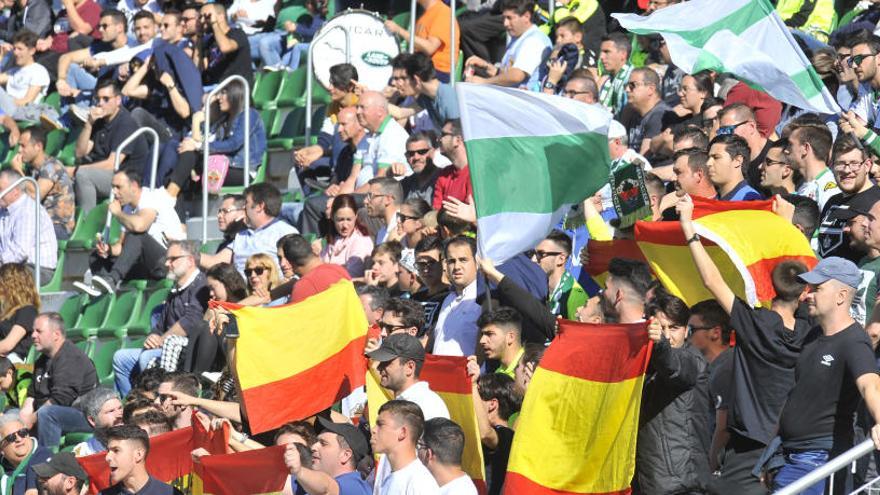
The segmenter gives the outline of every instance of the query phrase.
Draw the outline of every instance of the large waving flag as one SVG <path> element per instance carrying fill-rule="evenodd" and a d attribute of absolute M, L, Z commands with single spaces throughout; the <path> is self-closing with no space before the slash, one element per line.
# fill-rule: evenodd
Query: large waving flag
<path fill-rule="evenodd" d="M 270 430 L 290 421 L 303 419 L 322 411 L 364 384 L 366 361 L 363 352 L 368 324 L 363 308 L 351 281 L 342 280 L 324 291 L 295 304 L 277 307 L 245 307 L 223 303 L 236 317 L 240 333 L 236 348 L 236 372 L 241 386 L 244 405 L 252 431 L 258 433 Z"/>
<path fill-rule="evenodd" d="M 452 356 L 438 356 L 426 353 L 426 359 L 420 375 L 420 380 L 428 382 L 431 389 L 441 397 L 450 413 L 450 419 L 461 427 L 465 436 L 465 445 L 462 461 L 462 469 L 472 478 L 480 494 L 485 494 L 487 489 L 480 436 L 471 391 L 471 383 L 466 371 L 467 358 Z M 380 407 L 392 397 L 391 393 L 380 385 L 374 373 L 369 372 L 366 381 L 371 426 Z"/>
<path fill-rule="evenodd" d="M 273 446 L 266 448 L 229 454 L 204 456 L 194 466 L 200 482 L 194 484 L 192 495 L 232 495 L 281 494 L 289 474 L 283 458 L 286 446 Z"/>
<path fill-rule="evenodd" d="M 772 268 L 781 260 L 798 260 L 812 268 L 817 261 L 806 237 L 788 221 L 772 212 L 772 200 L 731 202 L 694 197 L 694 226 L 729 287 L 741 298 L 752 305 L 767 303 L 775 297 L 771 276 Z M 679 222 L 637 222 L 635 232 L 636 242 L 659 280 L 669 291 L 690 305 L 713 297 L 703 285 L 691 256 Z"/>
<path fill-rule="evenodd" d="M 840 113 L 840 108 L 794 39 L 788 28 L 767 0 L 691 0 L 656 11 L 649 16 L 641 16 L 634 14 L 612 14 L 627 31 L 642 35 L 659 33 L 665 40 L 674 64 L 689 74 L 705 69 L 732 74 L 747 83 L 763 90 L 780 101 L 811 111 L 827 114 Z"/>
<path fill-rule="evenodd" d="M 477 214 L 478 231 L 477 240 L 481 254 L 499 263 L 531 248 L 547 235 L 567 211 L 569 206 L 580 202 L 600 189 L 608 180 L 610 165 L 607 137 L 610 114 L 599 105 L 589 105 L 559 97 L 495 86 L 463 83 L 456 86 Z"/>
<path fill-rule="evenodd" d="M 593 325 L 560 320 L 558 334 L 543 356 L 526 393 L 513 442 L 504 489 L 505 495 L 598 494 L 627 494 L 634 473 L 636 440 L 644 374 L 650 357 L 650 346 L 645 324 L 623 325 Z"/>

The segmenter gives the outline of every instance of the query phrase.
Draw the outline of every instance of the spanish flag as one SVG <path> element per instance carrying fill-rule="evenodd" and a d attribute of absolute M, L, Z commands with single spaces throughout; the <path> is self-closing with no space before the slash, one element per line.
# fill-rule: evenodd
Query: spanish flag
<path fill-rule="evenodd" d="M 471 383 L 466 371 L 467 358 L 461 357 L 426 354 L 426 359 L 420 375 L 420 380 L 428 382 L 430 389 L 441 397 L 450 413 L 450 419 L 461 427 L 465 436 L 465 446 L 462 459 L 462 469 L 471 477 L 480 494 L 485 494 L 487 489 L 481 443 L 471 391 Z M 371 426 L 373 423 L 375 414 L 383 404 L 392 398 L 391 393 L 382 387 L 373 373 L 368 371 L 367 382 L 367 391 Z"/>
<path fill-rule="evenodd" d="M 626 239 L 617 239 L 609 241 L 597 241 L 590 239 L 587 244 L 587 251 L 589 260 L 586 269 L 590 276 L 599 284 L 604 286 L 607 275 L 608 266 L 612 258 L 618 257 L 643 261 L 647 262 L 638 244 L 634 240 Z"/>
<path fill-rule="evenodd" d="M 806 237 L 788 221 L 772 212 L 772 200 L 730 202 L 694 197 L 694 227 L 729 287 L 741 298 L 752 305 L 768 304 L 775 295 L 771 278 L 772 268 L 783 260 L 798 260 L 812 268 L 817 261 Z M 661 283 L 672 293 L 691 305 L 713 297 L 701 282 L 679 222 L 637 222 L 635 230 L 636 241 L 642 253 Z"/>
<path fill-rule="evenodd" d="M 619 325 L 592 325 L 560 320 L 558 334 L 545 353 L 534 373 L 524 400 L 513 441 L 504 488 L 505 495 L 521 495 L 628 494 L 634 472 L 636 440 L 644 374 L 650 357 L 650 346 L 645 324 Z"/>
<path fill-rule="evenodd" d="M 362 305 L 350 280 L 341 280 L 326 290 L 297 303 L 278 307 L 244 307 L 232 304 L 220 303 L 236 316 L 240 337 L 236 345 L 235 368 L 241 388 L 245 411 L 253 433 L 265 432 L 290 421 L 303 419 L 326 409 L 364 384 L 367 361 L 363 353 L 368 325 Z"/>
<path fill-rule="evenodd" d="M 254 450 L 228 454 L 204 456 L 193 466 L 200 480 L 193 489 L 193 495 L 252 495 L 281 494 L 289 473 L 284 461 L 285 446 L 281 445 Z"/>

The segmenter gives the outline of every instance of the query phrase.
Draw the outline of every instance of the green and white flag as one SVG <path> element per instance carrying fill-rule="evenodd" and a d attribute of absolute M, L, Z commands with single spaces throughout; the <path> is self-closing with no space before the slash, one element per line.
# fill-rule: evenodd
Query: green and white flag
<path fill-rule="evenodd" d="M 657 33 L 664 37 L 674 65 L 691 74 L 706 69 L 733 74 L 739 79 L 783 102 L 811 111 L 827 114 L 837 113 L 841 111 L 836 101 L 827 89 L 781 19 L 767 0 L 691 0 L 656 11 L 649 16 L 630 14 L 612 14 L 624 28 L 633 33 L 643 35 Z"/>
<path fill-rule="evenodd" d="M 611 115 L 598 104 L 590 105 L 556 96 L 495 86 L 461 83 L 456 86 L 478 221 L 477 238 L 480 254 L 499 264 L 522 252 L 531 249 L 557 225 L 572 204 L 577 204 L 600 189 L 608 180 L 610 164 L 607 136 Z"/>

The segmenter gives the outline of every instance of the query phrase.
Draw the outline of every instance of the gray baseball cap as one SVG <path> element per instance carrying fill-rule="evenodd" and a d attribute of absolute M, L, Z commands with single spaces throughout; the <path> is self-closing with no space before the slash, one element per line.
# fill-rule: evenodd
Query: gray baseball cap
<path fill-rule="evenodd" d="M 838 257 L 829 257 L 821 260 L 811 271 L 800 274 L 799 278 L 806 283 L 816 285 L 821 284 L 829 280 L 833 279 L 838 281 L 853 288 L 857 288 L 862 280 L 862 273 L 852 261 Z"/>

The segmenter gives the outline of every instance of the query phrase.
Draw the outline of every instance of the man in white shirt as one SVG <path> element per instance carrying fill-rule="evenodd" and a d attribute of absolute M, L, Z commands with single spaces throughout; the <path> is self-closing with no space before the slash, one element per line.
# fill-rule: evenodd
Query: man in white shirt
<path fill-rule="evenodd" d="M 35 240 L 38 234 L 34 217 L 35 207 L 35 200 L 25 192 L 25 184 L 22 183 L 0 197 L 0 265 L 8 263 L 25 263 L 32 267 L 36 263 Z M 39 225 L 40 259 L 41 281 L 49 281 L 57 265 L 57 241 L 51 218 L 45 208 L 40 204 L 39 211 L 40 218 Z M 16 181 L 22 177 L 20 173 L 10 168 L 0 171 L 0 192 L 4 191 Z"/>
<path fill-rule="evenodd" d="M 478 335 L 477 321 L 481 313 L 481 307 L 476 303 L 477 287 L 476 243 L 471 237 L 459 236 L 447 242 L 444 252 L 446 271 L 452 290 L 442 303 L 435 328 L 433 354 L 438 355 L 467 356 L 475 354 Z"/>
<path fill-rule="evenodd" d="M 45 95 L 50 82 L 50 77 L 46 68 L 34 61 L 36 50 L 37 36 L 29 31 L 23 30 L 15 34 L 13 41 L 13 57 L 16 64 L 6 72 L 0 73 L 0 111 L 16 120 L 25 120 L 34 116 L 29 116 L 26 106 L 38 103 Z"/>
<path fill-rule="evenodd" d="M 407 175 L 413 174 L 405 158 L 406 144 L 409 135 L 388 112 L 388 101 L 382 94 L 372 91 L 367 91 L 362 94 L 356 106 L 358 119 L 361 125 L 369 131 L 368 140 L 368 150 L 363 157 L 358 182 L 362 183 L 374 176 Z"/>
<path fill-rule="evenodd" d="M 416 448 L 424 427 L 424 417 L 419 406 L 407 400 L 393 400 L 383 404 L 379 410 L 370 440 L 375 454 L 384 454 L 377 465 L 374 495 L 440 495 L 439 487 L 430 472 L 418 459 Z"/>
<path fill-rule="evenodd" d="M 532 17 L 535 11 L 535 4 L 533 0 L 499 0 L 504 26 L 508 35 L 508 42 L 500 66 L 496 66 L 476 56 L 471 56 L 466 62 L 466 67 L 484 71 L 488 76 L 473 75 L 467 76 L 467 81 L 480 84 L 493 84 L 502 86 L 527 88 L 535 91 L 539 90 L 539 67 L 549 54 L 552 48 L 552 42 L 534 23 Z"/>
<path fill-rule="evenodd" d="M 112 245 L 107 244 L 108 239 L 100 239 L 96 244 L 96 250 L 91 255 L 90 266 L 93 277 L 91 286 L 79 282 L 73 283 L 76 287 L 93 296 L 100 295 L 102 291 L 115 292 L 117 284 L 127 279 L 144 278 L 159 280 L 164 279 L 167 271 L 163 262 L 168 241 L 185 239 L 186 235 L 171 198 L 162 190 L 152 190 L 142 187 L 142 177 L 139 171 L 123 168 L 114 174 L 111 182 L 114 198 L 107 208 L 123 229 L 119 241 Z"/>
<path fill-rule="evenodd" d="M 418 456 L 434 477 L 440 487 L 440 495 L 477 495 L 477 490 L 469 475 L 462 470 L 461 464 L 465 441 L 464 433 L 461 427 L 453 421 L 442 418 L 435 418 L 425 422 L 422 438 L 418 445 Z"/>

